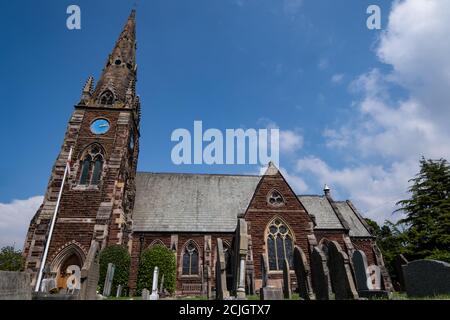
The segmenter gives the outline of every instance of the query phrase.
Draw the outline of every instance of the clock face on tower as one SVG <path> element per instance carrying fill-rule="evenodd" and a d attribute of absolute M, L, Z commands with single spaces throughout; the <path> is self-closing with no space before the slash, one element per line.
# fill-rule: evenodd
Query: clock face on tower
<path fill-rule="evenodd" d="M 110 125 L 110 124 L 108 120 L 104 119 L 98 119 L 94 121 L 93 121 L 90 128 L 91 128 L 92 133 L 97 134 L 104 134 L 109 131 Z"/>

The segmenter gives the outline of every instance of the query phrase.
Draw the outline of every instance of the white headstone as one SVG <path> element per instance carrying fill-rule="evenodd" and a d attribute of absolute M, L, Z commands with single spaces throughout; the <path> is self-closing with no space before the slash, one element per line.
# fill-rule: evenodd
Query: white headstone
<path fill-rule="evenodd" d="M 158 287 L 157 289 L 158 282 L 159 268 L 157 267 L 155 267 L 153 276 L 152 291 L 151 295 L 150 296 L 150 300 L 159 300 Z"/>
<path fill-rule="evenodd" d="M 367 271 L 368 275 L 367 283 L 369 290 L 380 290 L 381 288 L 381 271 L 379 266 L 375 265 L 371 265 L 367 267 Z"/>

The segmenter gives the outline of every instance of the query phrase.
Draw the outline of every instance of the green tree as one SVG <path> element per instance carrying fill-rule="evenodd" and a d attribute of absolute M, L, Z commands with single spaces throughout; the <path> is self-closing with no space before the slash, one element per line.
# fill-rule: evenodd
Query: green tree
<path fill-rule="evenodd" d="M 103 292 L 104 284 L 107 272 L 108 264 L 112 262 L 115 266 L 114 276 L 111 288 L 111 294 L 115 294 L 117 289 L 118 285 L 122 285 L 124 287 L 128 287 L 128 282 L 130 266 L 130 256 L 126 247 L 119 245 L 112 245 L 103 249 L 100 254 L 100 267 L 99 288 L 100 292 Z"/>
<path fill-rule="evenodd" d="M 165 246 L 161 245 L 155 245 L 144 251 L 141 256 L 139 266 L 137 288 L 137 295 L 140 295 L 144 288 L 151 290 L 152 286 L 154 267 L 159 266 L 158 288 L 160 286 L 162 275 L 164 275 L 164 287 L 169 293 L 173 293 L 175 291 L 176 281 L 176 259 L 173 252 Z"/>
<path fill-rule="evenodd" d="M 0 270 L 5 271 L 23 271 L 24 265 L 24 259 L 20 250 L 16 251 L 14 247 L 12 246 L 6 246 L 1 249 L 0 254 Z"/>
<path fill-rule="evenodd" d="M 414 259 L 431 258 L 441 257 L 448 260 L 450 249 L 450 168 L 449 164 L 445 159 L 433 160 L 425 160 L 423 157 L 420 162 L 420 171 L 415 178 L 411 179 L 412 185 L 408 190 L 412 194 L 410 199 L 402 200 L 397 203 L 402 207 L 398 210 L 405 212 L 406 217 L 398 222 L 401 224 L 405 224 L 407 228 L 405 231 L 408 255 Z"/>

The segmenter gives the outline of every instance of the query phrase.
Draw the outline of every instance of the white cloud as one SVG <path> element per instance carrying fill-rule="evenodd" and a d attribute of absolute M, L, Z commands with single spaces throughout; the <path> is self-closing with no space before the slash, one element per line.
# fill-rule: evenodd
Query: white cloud
<path fill-rule="evenodd" d="M 303 146 L 304 139 L 300 128 L 296 128 L 292 130 L 288 129 L 280 129 L 277 123 L 269 119 L 265 118 L 260 118 L 257 122 L 258 124 L 263 126 L 268 129 L 279 129 L 280 137 L 279 146 L 281 154 L 282 153 L 291 155 L 302 148 Z"/>
<path fill-rule="evenodd" d="M 331 79 L 331 82 L 334 84 L 338 84 L 342 83 L 344 78 L 344 74 L 340 73 L 338 74 L 334 74 Z"/>
<path fill-rule="evenodd" d="M 306 192 L 310 189 L 309 188 L 306 182 L 300 177 L 296 175 L 289 174 L 287 170 L 285 168 L 281 167 L 278 169 L 296 194 L 301 194 Z M 268 166 L 261 166 L 258 171 L 259 176 L 260 175 L 264 175 L 264 174 L 267 170 Z M 251 173 L 249 174 L 253 174 L 255 173 Z"/>
<path fill-rule="evenodd" d="M 334 199 L 342 199 L 342 195 L 339 191 L 344 191 L 355 204 L 362 212 L 364 216 L 382 223 L 386 220 L 396 220 L 402 215 L 398 213 L 391 215 L 396 208 L 396 202 L 407 197 L 406 192 L 408 184 L 408 180 L 417 172 L 418 166 L 416 161 L 397 163 L 393 163 L 391 167 L 387 169 L 380 165 L 361 165 L 339 169 L 333 169 L 321 159 L 316 157 L 307 157 L 300 159 L 297 163 L 297 173 L 302 174 L 309 172 L 313 174 L 321 185 L 328 184 L 332 189 Z"/>
<path fill-rule="evenodd" d="M 323 131 L 326 146 L 351 156 L 352 163 L 335 168 L 316 157 L 306 157 L 299 160 L 297 164 L 298 173 L 309 172 L 322 183 L 328 183 L 335 187 L 338 195 L 343 193 L 349 196 L 369 217 L 381 222 L 386 218 L 395 220 L 399 214 L 393 217 L 390 213 L 396 209 L 395 204 L 399 199 L 405 198 L 410 179 L 418 172 L 418 163 L 421 156 L 428 158 L 450 158 L 450 127 L 447 122 L 450 117 L 450 1 L 428 0 L 405 0 L 394 2 L 389 18 L 388 26 L 381 36 L 376 52 L 380 60 L 392 67 L 392 71 L 384 73 L 377 69 L 373 69 L 357 78 L 350 86 L 351 92 L 360 97 L 351 105 L 354 111 L 352 116 L 346 118 L 344 123 L 335 127 L 330 127 Z M 398 91 L 392 91 L 399 86 L 407 92 L 402 98 L 398 98 Z"/>
<path fill-rule="evenodd" d="M 43 201 L 43 196 L 36 196 L 25 200 L 15 200 L 10 203 L 0 203 L 0 247 L 8 246 L 15 244 L 16 249 L 22 249 L 29 224 L 32 218 Z"/>
<path fill-rule="evenodd" d="M 303 147 L 304 138 L 303 137 L 299 132 L 291 130 L 280 130 L 280 151 L 283 153 L 293 153 L 297 151 Z"/>

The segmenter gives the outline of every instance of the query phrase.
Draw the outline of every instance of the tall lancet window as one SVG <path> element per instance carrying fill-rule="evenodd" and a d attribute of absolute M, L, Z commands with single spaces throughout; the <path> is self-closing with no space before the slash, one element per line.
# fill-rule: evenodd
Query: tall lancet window
<path fill-rule="evenodd" d="M 104 158 L 102 150 L 100 146 L 94 144 L 86 149 L 83 155 L 81 162 L 81 170 L 79 184 L 87 186 L 90 185 L 97 186 L 100 182 L 103 169 Z"/>
<path fill-rule="evenodd" d="M 182 274 L 185 275 L 198 275 L 199 269 L 199 252 L 196 246 L 192 240 L 190 240 L 185 246 L 183 253 L 183 261 Z"/>
<path fill-rule="evenodd" d="M 269 225 L 267 231 L 267 246 L 269 265 L 269 269 L 274 271 L 278 270 L 282 270 L 284 263 L 285 257 L 288 261 L 291 268 L 293 264 L 293 237 L 292 233 L 287 225 L 280 219 L 276 217 Z"/>
<path fill-rule="evenodd" d="M 81 171 L 80 184 L 83 185 L 88 185 L 89 183 L 89 173 L 91 165 L 91 158 L 89 154 L 88 154 L 82 162 L 82 167 Z"/>

